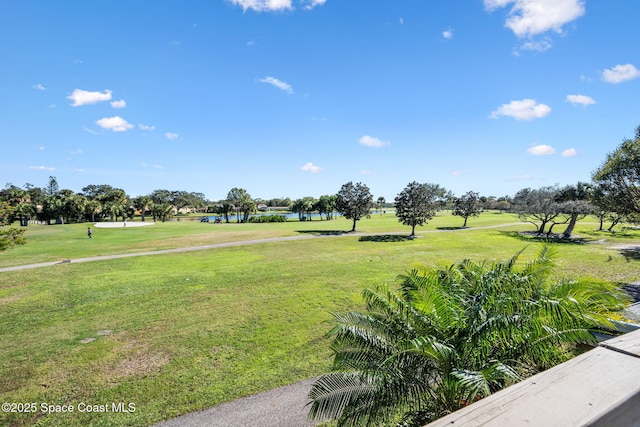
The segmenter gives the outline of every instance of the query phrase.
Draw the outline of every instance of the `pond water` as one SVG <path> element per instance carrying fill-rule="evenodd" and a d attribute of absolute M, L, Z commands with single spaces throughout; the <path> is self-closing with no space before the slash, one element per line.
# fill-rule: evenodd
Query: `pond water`
<path fill-rule="evenodd" d="M 285 216 L 288 221 L 296 221 L 299 219 L 299 215 L 296 213 L 260 213 L 256 214 L 251 214 L 250 217 L 254 217 L 268 215 L 278 215 Z M 306 216 L 311 218 L 311 220 L 321 220 L 320 214 L 313 213 Z M 224 222 L 224 216 L 220 215 L 214 215 L 206 217 L 211 221 L 215 221 L 217 218 L 221 218 Z M 229 215 L 229 222 L 236 222 L 237 220 L 236 215 Z M 334 212 L 334 218 L 338 218 L 340 215 Z M 325 219 L 324 215 L 321 219 Z"/>

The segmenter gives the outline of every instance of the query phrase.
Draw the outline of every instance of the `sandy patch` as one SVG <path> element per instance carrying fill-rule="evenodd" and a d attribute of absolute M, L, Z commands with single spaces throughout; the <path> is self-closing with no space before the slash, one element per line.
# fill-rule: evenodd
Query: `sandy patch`
<path fill-rule="evenodd" d="M 94 223 L 94 227 L 99 228 L 125 228 L 145 226 L 149 226 L 155 224 L 152 222 L 126 222 L 126 226 L 124 222 L 102 222 L 98 223 Z"/>
<path fill-rule="evenodd" d="M 614 245 L 609 247 L 609 249 L 619 250 L 634 251 L 640 251 L 640 243 L 633 243 L 631 244 L 620 244 Z"/>

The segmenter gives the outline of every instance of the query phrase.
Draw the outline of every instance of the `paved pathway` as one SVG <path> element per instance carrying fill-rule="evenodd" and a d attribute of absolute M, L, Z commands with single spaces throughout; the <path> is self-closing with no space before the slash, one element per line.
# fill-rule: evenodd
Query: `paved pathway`
<path fill-rule="evenodd" d="M 327 234 L 307 235 L 301 235 L 250 240 L 230 242 L 196 246 L 141 252 L 122 254 L 115 254 L 83 258 L 69 259 L 57 261 L 22 265 L 0 268 L 0 273 L 4 272 L 52 266 L 60 264 L 81 263 L 130 257 L 144 256 L 214 249 L 219 248 L 274 242 L 298 240 L 337 237 L 359 236 L 361 237 L 387 235 L 406 235 L 406 232 L 394 232 L 372 233 L 367 234 L 359 233 L 330 234 L 328 231 Z M 491 226 L 477 227 L 472 227 L 461 229 L 430 230 L 417 233 L 419 235 L 428 233 L 443 232 L 450 232 L 467 231 L 481 229 L 497 228 L 516 225 L 520 225 L 523 223 L 512 223 Z"/>
<path fill-rule="evenodd" d="M 308 411 L 308 393 L 315 379 L 310 379 L 250 396 L 217 405 L 209 409 L 184 415 L 158 424 L 155 427 L 243 427 L 247 426 L 258 427 L 309 427 L 318 423 L 307 419 Z M 402 235 L 407 233 L 380 233 L 372 234 L 347 233 L 340 235 L 314 235 L 294 236 L 242 241 L 136 253 L 111 255 L 18 266 L 12 267 L 0 268 L 0 272 L 23 269 L 43 267 L 66 263 L 78 263 L 121 258 L 203 250 L 227 247 L 273 242 L 321 238 L 345 236 L 369 236 L 397 234 Z M 424 231 L 420 233 L 463 231 L 475 229 L 473 228 L 451 230 L 436 230 Z M 474 228 L 495 228 L 520 224 L 519 223 Z"/>
<path fill-rule="evenodd" d="M 315 379 L 314 378 L 274 389 L 255 395 L 220 404 L 209 409 L 188 414 L 157 424 L 156 427 L 271 427 L 310 427 L 319 422 L 307 420 L 308 410 L 306 405 L 309 401 L 307 396 Z"/>

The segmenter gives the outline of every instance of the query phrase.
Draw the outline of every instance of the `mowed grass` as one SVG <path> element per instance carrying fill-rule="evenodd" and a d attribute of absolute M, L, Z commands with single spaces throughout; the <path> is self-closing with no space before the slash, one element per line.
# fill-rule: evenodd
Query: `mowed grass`
<path fill-rule="evenodd" d="M 31 225 L 26 228 L 25 236 L 28 244 L 16 247 L 9 251 L 0 252 L 0 268 L 10 266 L 48 262 L 112 254 L 131 253 L 224 243 L 238 241 L 310 234 L 319 234 L 323 232 L 348 232 L 351 228 L 351 221 L 341 218 L 330 221 L 315 220 L 303 222 L 293 221 L 282 223 L 252 224 L 238 224 L 234 222 L 226 224 L 201 223 L 197 221 L 171 221 L 154 223 L 147 218 L 147 222 L 153 224 L 142 227 L 128 227 L 106 228 L 95 227 L 93 223 L 58 225 Z M 359 221 L 357 231 L 367 233 L 405 232 L 409 235 L 410 229 L 399 224 L 395 216 L 391 214 L 382 215 L 374 214 L 370 218 Z M 469 220 L 469 226 L 478 227 L 518 221 L 514 215 L 489 213 Z M 416 231 L 434 230 L 438 227 L 452 228 L 459 227 L 462 223 L 461 218 L 442 213 L 436 219 Z M 86 232 L 89 225 L 93 230 L 93 238 L 89 239 Z"/>
<path fill-rule="evenodd" d="M 323 337 L 332 326 L 330 312 L 362 308 L 359 297 L 363 288 L 381 282 L 392 282 L 396 276 L 417 265 L 473 259 L 504 259 L 528 245 L 522 260 L 533 258 L 541 243 L 517 233 L 534 228 L 529 224 L 482 229 L 436 232 L 460 226 L 460 217 L 440 216 L 423 229 L 419 239 L 408 240 L 394 233 L 410 231 L 391 217 L 374 217 L 359 222 L 357 229 L 366 235 L 339 235 L 351 225 L 345 220 L 304 223 L 219 225 L 182 222 L 119 230 L 100 229 L 91 243 L 101 250 L 88 253 L 86 249 L 73 249 L 89 239 L 74 240 L 83 228 L 74 226 L 52 226 L 27 236 L 28 245 L 2 253 L 3 258 L 15 251 L 28 249 L 35 256 L 38 245 L 58 241 L 62 259 L 74 257 L 75 250 L 83 256 L 185 246 L 192 242 L 255 239 L 279 236 L 333 233 L 338 235 L 320 239 L 266 243 L 228 248 L 62 265 L 0 274 L 0 398 L 4 402 L 107 405 L 135 403 L 135 413 L 109 413 L 25 414 L 0 413 L 0 425 L 79 426 L 93 425 L 146 426 L 162 420 L 324 373 L 331 363 L 329 342 Z M 558 275 L 625 283 L 640 279 L 640 260 L 631 252 L 610 248 L 615 244 L 640 242 L 640 231 L 630 230 L 615 234 L 594 232 L 595 223 L 580 223 L 577 231 L 588 243 L 559 244 Z M 471 227 L 515 222 L 513 216 L 484 214 L 469 221 Z M 84 338 L 96 338 L 90 343 L 81 343 Z"/>

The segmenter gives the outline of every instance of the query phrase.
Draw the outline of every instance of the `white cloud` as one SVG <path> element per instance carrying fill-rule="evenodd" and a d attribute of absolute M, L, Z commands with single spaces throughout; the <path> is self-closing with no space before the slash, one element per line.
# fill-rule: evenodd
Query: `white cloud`
<path fill-rule="evenodd" d="M 304 9 L 309 10 L 310 10 L 317 6 L 320 6 L 326 3 L 326 0 L 307 0 L 305 6 L 304 4 Z"/>
<path fill-rule="evenodd" d="M 362 168 L 361 173 L 363 175 L 367 175 L 365 176 L 373 175 L 373 172 L 363 169 Z"/>
<path fill-rule="evenodd" d="M 615 84 L 634 79 L 640 77 L 640 71 L 635 66 L 631 64 L 621 65 L 620 64 L 608 69 L 604 70 L 602 74 L 602 79 L 607 82 Z"/>
<path fill-rule="evenodd" d="M 48 108 L 53 109 L 57 108 L 56 107 L 56 104 L 50 104 L 48 107 Z"/>
<path fill-rule="evenodd" d="M 54 167 L 40 166 L 30 166 L 27 168 L 31 170 L 48 171 L 55 171 L 55 169 Z"/>
<path fill-rule="evenodd" d="M 318 173 L 322 171 L 323 169 L 320 167 L 310 162 L 309 162 L 299 168 L 304 171 L 308 171 L 312 173 Z"/>
<path fill-rule="evenodd" d="M 551 146 L 544 144 L 540 144 L 542 145 L 537 145 L 532 147 L 527 150 L 528 153 L 536 156 L 549 155 L 555 154 L 556 151 Z"/>
<path fill-rule="evenodd" d="M 404 24 L 404 20 L 403 18 L 399 18 L 399 22 L 401 26 L 402 25 Z"/>
<path fill-rule="evenodd" d="M 111 100 L 111 90 L 106 90 L 103 92 L 91 92 L 79 89 L 75 89 L 70 96 L 66 98 L 73 101 L 72 107 L 79 106 L 98 103 L 98 102 L 107 101 Z"/>
<path fill-rule="evenodd" d="M 596 104 L 596 101 L 592 98 L 588 96 L 577 94 L 579 95 L 567 95 L 566 100 L 574 105 L 582 105 L 584 106 Z"/>
<path fill-rule="evenodd" d="M 274 11 L 279 11 L 288 10 L 293 8 L 291 0 L 230 0 L 232 4 L 237 5 L 242 7 L 244 11 L 249 9 L 253 10 L 257 12 Z"/>
<path fill-rule="evenodd" d="M 74 171 L 80 173 L 84 173 L 85 171 L 84 169 L 80 168 L 75 168 Z"/>
<path fill-rule="evenodd" d="M 155 126 L 150 125 L 152 126 L 142 124 L 138 123 L 140 124 L 138 125 L 141 130 L 150 131 L 151 131 L 155 130 Z"/>
<path fill-rule="evenodd" d="M 123 132 L 128 130 L 134 127 L 133 125 L 129 123 L 124 119 L 118 116 L 108 118 L 103 118 L 95 122 L 101 127 L 101 128 L 111 130 L 114 132 Z"/>
<path fill-rule="evenodd" d="M 446 39 L 452 39 L 453 37 L 453 29 L 449 29 L 442 32 L 442 37 Z"/>
<path fill-rule="evenodd" d="M 452 176 L 459 176 L 463 175 L 463 171 L 456 170 L 451 173 Z"/>
<path fill-rule="evenodd" d="M 41 84 L 39 83 L 35 85 L 34 84 L 33 89 L 34 89 L 42 91 L 44 91 L 47 89 Z"/>
<path fill-rule="evenodd" d="M 512 101 L 508 104 L 503 104 L 490 114 L 489 118 L 496 119 L 502 116 L 506 116 L 511 117 L 517 120 L 530 120 L 544 117 L 551 112 L 551 108 L 545 104 L 538 104 L 534 99 L 524 99 L 522 100 L 518 100 Z"/>
<path fill-rule="evenodd" d="M 155 163 L 152 167 L 155 169 L 161 170 L 164 169 L 163 166 L 156 164 Z"/>
<path fill-rule="evenodd" d="M 390 145 L 390 141 L 383 141 L 377 138 L 367 135 L 365 135 L 359 139 L 359 143 L 362 145 L 369 147 L 376 148 L 381 148 L 381 147 Z"/>
<path fill-rule="evenodd" d="M 126 107 L 126 103 L 124 100 L 121 100 L 117 101 L 112 101 L 110 104 L 112 108 L 118 109 Z"/>
<path fill-rule="evenodd" d="M 570 148 L 565 150 L 561 153 L 562 158 L 563 157 L 573 157 L 577 155 L 577 150 L 573 149 L 575 148 Z"/>
<path fill-rule="evenodd" d="M 170 140 L 175 140 L 179 138 L 179 134 L 170 132 L 166 132 L 168 133 L 165 133 L 166 138 Z"/>
<path fill-rule="evenodd" d="M 512 6 L 508 14 L 505 26 L 512 30 L 518 37 L 530 37 L 550 31 L 561 33 L 564 25 L 573 21 L 585 14 L 584 0 L 484 0 L 485 7 L 490 11 L 503 7 Z"/>
<path fill-rule="evenodd" d="M 536 41 L 529 41 L 524 43 L 518 47 L 515 53 L 518 55 L 519 51 L 527 51 L 544 52 L 550 49 L 552 46 L 550 39 L 546 38 L 545 39 Z"/>
<path fill-rule="evenodd" d="M 76 149 L 78 150 L 73 150 L 69 152 L 69 154 L 74 155 L 80 155 L 84 154 L 84 151 L 81 149 Z"/>
<path fill-rule="evenodd" d="M 95 131 L 89 128 L 85 127 L 83 127 L 83 130 L 88 133 L 95 135 L 99 134 Z"/>
<path fill-rule="evenodd" d="M 47 149 L 43 146 L 39 146 L 38 149 L 39 151 L 43 151 Z"/>
<path fill-rule="evenodd" d="M 294 93 L 292 87 L 288 84 L 287 83 L 277 79 L 273 77 L 268 76 L 259 80 L 260 82 L 269 84 L 274 86 L 288 93 L 288 94 L 292 94 Z"/>

